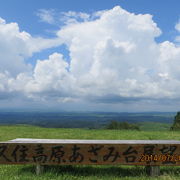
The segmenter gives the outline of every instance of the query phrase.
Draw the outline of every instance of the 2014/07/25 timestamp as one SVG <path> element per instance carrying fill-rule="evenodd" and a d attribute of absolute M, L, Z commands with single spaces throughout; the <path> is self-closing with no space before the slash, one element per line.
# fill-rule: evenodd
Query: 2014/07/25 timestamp
<path fill-rule="evenodd" d="M 171 161 L 175 162 L 180 161 L 180 155 L 176 155 L 162 154 L 157 155 L 155 154 L 156 155 L 150 154 L 151 155 L 143 154 L 142 154 L 139 161 L 141 162 L 145 162 L 158 161 L 158 162 Z"/>

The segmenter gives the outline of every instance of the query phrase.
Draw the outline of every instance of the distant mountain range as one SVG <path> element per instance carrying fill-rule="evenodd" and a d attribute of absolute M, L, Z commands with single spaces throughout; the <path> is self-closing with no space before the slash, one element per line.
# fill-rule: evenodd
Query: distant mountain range
<path fill-rule="evenodd" d="M 121 113 L 109 112 L 14 112 L 10 111 L 12 112 L 0 112 L 0 125 L 22 124 L 24 124 L 35 125 L 44 127 L 69 128 L 101 128 L 106 126 L 110 121 L 114 120 L 123 122 L 124 121 L 132 123 L 150 122 L 169 123 L 173 123 L 174 117 L 176 114 L 176 112 L 153 112 L 133 113 L 129 113 L 125 112 Z"/>

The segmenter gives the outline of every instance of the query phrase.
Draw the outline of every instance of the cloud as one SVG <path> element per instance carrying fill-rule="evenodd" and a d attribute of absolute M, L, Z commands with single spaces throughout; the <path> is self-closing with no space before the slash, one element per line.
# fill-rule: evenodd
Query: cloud
<path fill-rule="evenodd" d="M 44 22 L 51 24 L 54 24 L 55 22 L 55 17 L 54 19 L 55 11 L 54 9 L 39 9 L 36 14 L 40 19 L 43 23 Z"/>
<path fill-rule="evenodd" d="M 162 33 L 153 21 L 151 15 L 134 15 L 118 7 L 116 7 L 111 10 L 105 11 L 100 17 L 100 18 L 93 21 L 76 24 L 65 27 L 58 32 L 58 36 L 63 39 L 70 51 L 71 58 L 70 71 L 77 80 L 78 86 L 82 91 L 81 96 L 83 92 L 86 97 L 94 94 L 96 96 L 102 96 L 112 92 L 114 95 L 122 97 L 127 96 L 147 96 L 153 90 L 147 91 L 149 86 L 151 89 L 153 86 L 154 91 L 157 89 L 155 81 L 154 86 L 151 82 L 155 67 L 158 53 L 157 45 L 154 40 L 154 38 Z"/>
<path fill-rule="evenodd" d="M 19 32 L 18 24 L 7 24 L 0 19 L 2 27 L 11 26 L 10 30 L 2 30 L 0 27 L 0 36 L 4 37 L 4 41 L 0 42 L 2 52 L 6 52 L 3 56 L 9 62 L 13 62 L 12 57 L 14 57 L 14 61 L 21 63 L 20 69 L 16 71 L 16 76 L 11 75 L 14 70 L 9 66 L 0 62 L 8 73 L 3 72 L 2 81 L 0 88 L 2 92 L 8 89 L 12 92 L 17 92 L 21 93 L 28 98 L 38 101 L 52 101 L 60 103 L 73 102 L 77 102 L 77 104 L 82 101 L 106 104 L 129 103 L 127 104 L 136 103 L 149 102 L 154 103 L 155 101 L 159 102 L 163 99 L 176 99 L 180 98 L 180 60 L 180 48 L 174 43 L 167 41 L 158 44 L 155 40 L 161 33 L 161 31 L 153 20 L 151 14 L 137 14 L 131 13 L 118 6 L 112 9 L 90 14 L 74 12 L 70 11 L 64 14 L 65 25 L 57 32 L 57 37 L 53 39 L 34 38 L 29 34 L 25 32 Z M 70 61 L 65 60 L 62 54 L 55 52 L 44 60 L 38 60 L 34 68 L 30 67 L 30 71 L 28 66 L 24 61 L 27 56 L 31 56 L 34 53 L 50 47 L 56 46 L 65 44 L 69 51 Z M 12 40 L 18 45 L 12 46 Z M 7 49 L 11 50 L 7 55 Z M 12 56 L 8 60 L 8 55 Z M 8 36 L 12 32 L 12 36 Z M 10 42 L 7 38 L 11 38 Z"/>
<path fill-rule="evenodd" d="M 180 19 L 179 22 L 175 25 L 175 29 L 180 32 Z"/>
<path fill-rule="evenodd" d="M 58 12 L 54 9 L 39 9 L 36 13 L 36 14 L 40 19 L 41 22 L 44 22 L 49 24 L 58 25 L 68 25 L 77 23 L 81 22 L 85 22 L 92 21 L 100 17 L 105 11 L 106 10 L 100 11 L 98 11 L 91 14 L 86 13 L 82 12 L 71 11 L 63 12 Z"/>
<path fill-rule="evenodd" d="M 91 16 L 90 15 L 90 14 L 79 12 L 71 11 L 67 11 L 69 12 L 62 12 L 59 18 L 59 20 L 67 25 L 70 24 L 74 24 L 80 22 L 85 22 L 89 21 Z"/>
<path fill-rule="evenodd" d="M 1 17 L 0 22 L 0 72 L 6 71 L 6 70 L 13 74 L 17 74 L 23 70 L 27 72 L 30 67 L 29 66 L 25 64 L 24 59 L 25 57 L 29 56 L 31 52 L 29 50 L 26 44 L 26 40 L 27 41 L 31 38 L 30 34 L 29 34 L 25 32 L 20 32 L 17 23 L 12 23 L 6 24 L 5 19 L 4 21 Z"/>
<path fill-rule="evenodd" d="M 176 22 L 175 28 L 179 34 L 180 32 L 180 19 L 177 24 Z M 177 35 L 175 38 L 176 43 L 177 42 L 180 42 L 180 35 Z"/>
<path fill-rule="evenodd" d="M 38 61 L 34 70 L 32 79 L 27 83 L 26 84 L 26 92 L 44 94 L 45 96 L 56 97 L 56 98 L 70 96 L 70 94 L 72 94 L 73 78 L 69 73 L 67 69 L 68 69 L 68 63 L 64 60 L 62 55 L 57 53 L 55 53 L 51 55 L 50 54 L 49 59 L 41 61 L 40 60 Z"/>
<path fill-rule="evenodd" d="M 6 23 L 5 19 L 0 18 L 0 72 L 7 71 L 12 75 L 15 76 L 19 74 L 19 73 L 31 71 L 32 69 L 31 65 L 26 63 L 26 59 L 31 56 L 36 52 L 39 52 L 45 49 L 49 48 L 54 47 L 60 44 L 60 40 L 58 38 L 54 39 L 46 39 L 39 37 L 34 38 L 28 33 L 24 31 L 20 31 L 17 23 Z"/>

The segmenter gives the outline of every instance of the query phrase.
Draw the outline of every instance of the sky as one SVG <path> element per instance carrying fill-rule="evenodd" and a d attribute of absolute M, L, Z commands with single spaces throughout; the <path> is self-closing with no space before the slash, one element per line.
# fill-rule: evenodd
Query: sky
<path fill-rule="evenodd" d="M 29 111 L 34 110 L 57 111 L 96 111 L 127 112 L 162 111 L 167 112 L 180 110 L 180 0 L 174 0 L 97 0 L 86 1 L 84 0 L 25 0 L 8 0 L 4 1 L 0 0 L 1 4 L 0 9 L 0 110 L 25 110 Z"/>

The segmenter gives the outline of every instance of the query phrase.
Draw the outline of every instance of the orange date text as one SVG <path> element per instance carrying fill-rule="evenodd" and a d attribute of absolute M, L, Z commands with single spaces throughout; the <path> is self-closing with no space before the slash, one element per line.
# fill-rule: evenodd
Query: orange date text
<path fill-rule="evenodd" d="M 175 162 L 180 161 L 180 155 L 173 155 L 165 154 L 161 154 L 155 155 L 157 154 L 153 155 L 155 154 L 146 155 L 148 154 L 142 154 L 139 160 L 139 162 L 154 162 L 152 161 L 157 162 L 167 162 L 165 161 L 170 162 L 168 161 L 173 162 Z"/>

